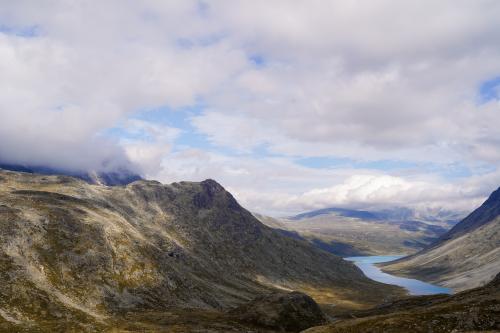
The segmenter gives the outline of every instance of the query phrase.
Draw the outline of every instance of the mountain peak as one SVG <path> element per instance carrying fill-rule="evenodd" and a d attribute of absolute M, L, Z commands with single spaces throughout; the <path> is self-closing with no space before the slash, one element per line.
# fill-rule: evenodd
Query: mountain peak
<path fill-rule="evenodd" d="M 500 215 L 500 187 L 490 195 L 484 203 L 456 225 L 445 234 L 434 244 L 430 247 L 434 247 L 439 244 L 450 239 L 459 237 L 495 220 L 496 217 Z"/>
<path fill-rule="evenodd" d="M 206 179 L 200 183 L 205 190 L 206 191 L 211 195 L 213 195 L 219 192 L 226 192 L 226 191 L 222 185 L 221 185 L 216 181 L 212 179 Z"/>
<path fill-rule="evenodd" d="M 500 204 L 500 186 L 498 189 L 491 193 L 487 200 L 485 201 L 484 205 L 495 205 Z"/>

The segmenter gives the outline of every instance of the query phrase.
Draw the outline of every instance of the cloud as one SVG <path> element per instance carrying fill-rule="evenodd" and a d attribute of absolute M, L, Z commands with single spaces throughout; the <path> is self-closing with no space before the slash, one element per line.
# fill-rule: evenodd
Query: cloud
<path fill-rule="evenodd" d="M 375 1 L 368 4 L 333 1 L 327 3 L 314 1 L 289 3 L 285 1 L 241 3 L 221 1 L 210 6 L 210 13 L 219 24 L 231 27 L 229 37 L 235 44 L 245 40 L 244 47 L 258 53 L 266 64 L 242 72 L 231 86 L 213 100 L 210 112 L 195 119 L 195 124 L 217 144 L 248 150 L 265 142 L 278 151 L 284 141 L 296 141 L 298 149 L 287 153 L 303 154 L 302 145 L 329 146 L 335 152 L 346 146 L 359 148 L 350 155 L 363 156 L 363 150 L 371 150 L 393 158 L 403 155 L 421 156 L 432 150 L 443 159 L 479 159 L 499 161 L 491 148 L 485 151 L 477 146 L 490 145 L 499 138 L 494 124 L 500 121 L 499 105 L 494 98 L 484 105 L 477 105 L 478 90 L 483 82 L 497 76 L 500 69 L 500 47 L 496 41 L 499 36 L 498 16 L 500 7 L 489 2 L 460 3 L 444 1 L 437 5 L 427 1 L 404 5 L 393 1 Z M 247 130 L 223 138 L 217 127 L 225 116 L 226 122 L 237 121 L 234 128 L 255 126 L 250 137 Z M 323 148 L 315 154 L 324 155 Z"/>
<path fill-rule="evenodd" d="M 368 2 L 303 0 L 295 1 L 156 1 L 126 2 L 115 0 L 96 3 L 58 0 L 44 3 L 24 0 L 0 2 L 0 161 L 74 169 L 111 169 L 121 166 L 140 169 L 149 177 L 165 180 L 219 178 L 253 209 L 273 211 L 305 209 L 328 205 L 381 205 L 387 202 L 449 205 L 450 200 L 464 207 L 484 197 L 496 181 L 500 156 L 500 110 L 497 82 L 500 71 L 500 3 L 489 1 L 421 1 L 410 3 L 391 0 L 377 0 Z M 443 177 L 442 172 L 415 168 L 395 171 L 344 166 L 340 169 L 304 167 L 294 161 L 307 157 L 345 158 L 353 163 L 387 161 L 434 165 L 437 171 L 456 164 L 480 180 L 469 193 L 462 190 L 469 180 Z M 161 119 L 137 120 L 141 114 L 160 109 L 168 110 Z M 198 109 L 178 123 L 175 112 L 189 107 Z"/>
<path fill-rule="evenodd" d="M 231 157 L 199 150 L 186 150 L 171 153 L 164 158 L 162 170 L 156 177 L 162 181 L 169 182 L 186 180 L 199 181 L 208 178 L 215 178 L 234 194 L 243 206 L 255 211 L 275 215 L 285 215 L 327 207 L 341 207 L 359 209 L 380 209 L 397 206 L 411 207 L 419 211 L 431 209 L 445 209 L 466 212 L 476 208 L 500 183 L 500 172 L 489 173 L 450 182 L 433 174 L 423 172 L 407 175 L 367 169 L 333 168 L 329 169 L 321 168 L 316 169 L 300 166 L 284 158 L 269 158 L 263 159 L 237 156 Z"/>
<path fill-rule="evenodd" d="M 9 29 L 0 30 L 0 70 L 2 74 L 0 81 L 0 140 L 0 157 L 3 161 L 49 165 L 72 169 L 77 168 L 104 169 L 107 160 L 127 161 L 127 156 L 119 145 L 98 134 L 139 111 L 167 105 L 173 108 L 194 104 L 200 95 L 208 94 L 247 62 L 242 52 L 223 42 L 210 45 L 194 45 L 188 49 L 178 44 L 178 38 L 205 35 L 197 27 L 196 2 L 161 5 L 153 1 L 143 5 L 127 4 L 117 1 L 90 6 L 82 2 L 55 1 L 44 5 L 28 1 L 2 4 L 0 19 Z M 27 27 L 35 27 L 36 34 L 28 36 L 11 32 Z M 91 148 L 101 146 L 109 152 L 107 157 L 98 148 L 94 155 Z"/>
<path fill-rule="evenodd" d="M 170 152 L 174 142 L 181 132 L 179 129 L 150 122 L 137 119 L 133 119 L 126 122 L 120 129 L 126 133 L 126 138 L 122 138 L 120 144 L 124 149 L 127 156 L 132 162 L 141 167 L 146 176 L 149 176 L 151 173 L 156 174 L 161 167 L 161 163 L 164 156 Z"/>

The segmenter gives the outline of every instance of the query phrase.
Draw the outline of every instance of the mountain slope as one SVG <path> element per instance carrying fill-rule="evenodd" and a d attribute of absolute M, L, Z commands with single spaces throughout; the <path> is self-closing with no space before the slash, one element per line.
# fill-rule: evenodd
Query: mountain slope
<path fill-rule="evenodd" d="M 212 179 L 199 183 L 184 182 L 164 186 L 158 182 L 141 180 L 125 186 L 109 187 L 89 184 L 68 176 L 46 176 L 0 171 L 0 275 L 5 287 L 0 290 L 0 317 L 12 323 L 47 325 L 64 322 L 82 325 L 97 325 L 117 316 L 144 311 L 165 311 L 172 308 L 228 309 L 258 296 L 277 289 L 288 289 L 308 292 L 320 302 L 334 303 L 340 306 L 365 306 L 402 294 L 402 289 L 370 281 L 352 264 L 300 241 L 283 236 L 262 224 L 238 204 L 234 198 Z"/>
<path fill-rule="evenodd" d="M 480 286 L 491 280 L 500 270 L 500 189 L 498 189 L 478 208 L 435 242 L 423 250 L 411 256 L 383 265 L 383 270 L 391 273 L 414 277 L 459 290 Z"/>
<path fill-rule="evenodd" d="M 485 286 L 462 292 L 453 296 L 443 295 L 421 296 L 404 299 L 368 310 L 355 312 L 345 316 L 346 318 L 338 321 L 331 325 L 312 328 L 303 332 L 309 333 L 347 333 L 370 332 L 374 333 L 397 332 L 420 332 L 424 333 L 431 332 L 439 333 L 458 332 L 474 332 L 479 331 L 498 332 L 500 328 L 500 273 L 495 278 Z"/>

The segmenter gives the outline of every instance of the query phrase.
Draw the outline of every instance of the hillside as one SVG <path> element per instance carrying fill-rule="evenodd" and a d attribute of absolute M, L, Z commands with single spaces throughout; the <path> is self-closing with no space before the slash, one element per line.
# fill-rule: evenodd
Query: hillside
<path fill-rule="evenodd" d="M 66 176 L 45 176 L 16 172 L 0 171 L 0 277 L 4 283 L 0 293 L 0 317 L 8 327 L 35 327 L 52 332 L 57 327 L 90 331 L 129 318 L 153 318 L 147 313 L 174 313 L 168 318 L 182 318 L 182 309 L 191 309 L 201 317 L 245 303 L 258 295 L 281 290 L 296 290 L 308 293 L 321 303 L 334 303 L 339 307 L 366 307 L 402 294 L 402 289 L 370 281 L 352 264 L 301 241 L 286 237 L 259 222 L 214 180 L 207 180 L 200 183 L 184 182 L 165 185 L 158 182 L 141 180 L 128 185 L 111 187 L 91 184 Z"/>
<path fill-rule="evenodd" d="M 383 264 L 383 270 L 390 273 L 413 277 L 452 288 L 458 291 L 483 285 L 492 279 L 500 270 L 500 189 L 498 189 L 478 208 L 427 248 L 413 255 L 388 264 Z"/>
<path fill-rule="evenodd" d="M 369 332 L 373 333 L 400 332 L 409 332 L 422 333 L 433 332 L 437 333 L 460 332 L 474 332 L 479 331 L 498 332 L 500 328 L 500 273 L 494 280 L 482 287 L 462 292 L 452 296 L 442 295 L 423 296 L 413 297 L 382 305 L 370 310 L 347 313 L 334 323 L 330 325 L 310 328 L 303 333 L 348 333 Z"/>
<path fill-rule="evenodd" d="M 335 208 L 328 208 L 295 215 L 289 218 L 275 219 L 260 215 L 256 216 L 264 223 L 291 237 L 302 239 L 309 242 L 319 248 L 340 256 L 407 254 L 414 253 L 435 241 L 448 230 L 458 221 L 461 214 L 454 212 L 430 212 L 426 214 L 420 214 L 407 208 L 386 209 L 379 211 L 369 211 Z"/>

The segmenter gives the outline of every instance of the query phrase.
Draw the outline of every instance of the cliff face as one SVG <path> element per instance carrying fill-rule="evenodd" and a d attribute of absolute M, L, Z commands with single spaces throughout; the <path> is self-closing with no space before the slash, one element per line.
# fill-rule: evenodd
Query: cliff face
<path fill-rule="evenodd" d="M 0 319 L 13 324 L 46 321 L 92 323 L 126 313 L 141 311 L 161 311 L 172 308 L 227 309 L 277 289 L 298 290 L 324 296 L 316 300 L 339 304 L 371 304 L 401 293 L 400 289 L 370 281 L 352 264 L 300 241 L 283 236 L 262 224 L 238 204 L 231 194 L 212 179 L 198 183 L 184 182 L 165 185 L 152 181 L 137 181 L 126 186 L 111 187 L 94 185 L 67 176 L 43 176 L 14 172 L 0 171 L 0 276 L 4 286 L 0 291 Z"/>
<path fill-rule="evenodd" d="M 385 264 L 383 270 L 393 273 L 418 278 L 450 287 L 458 291 L 483 285 L 493 279 L 500 270 L 500 189 L 492 193 L 483 204 L 436 241 L 428 247 L 413 255 L 394 262 Z"/>

